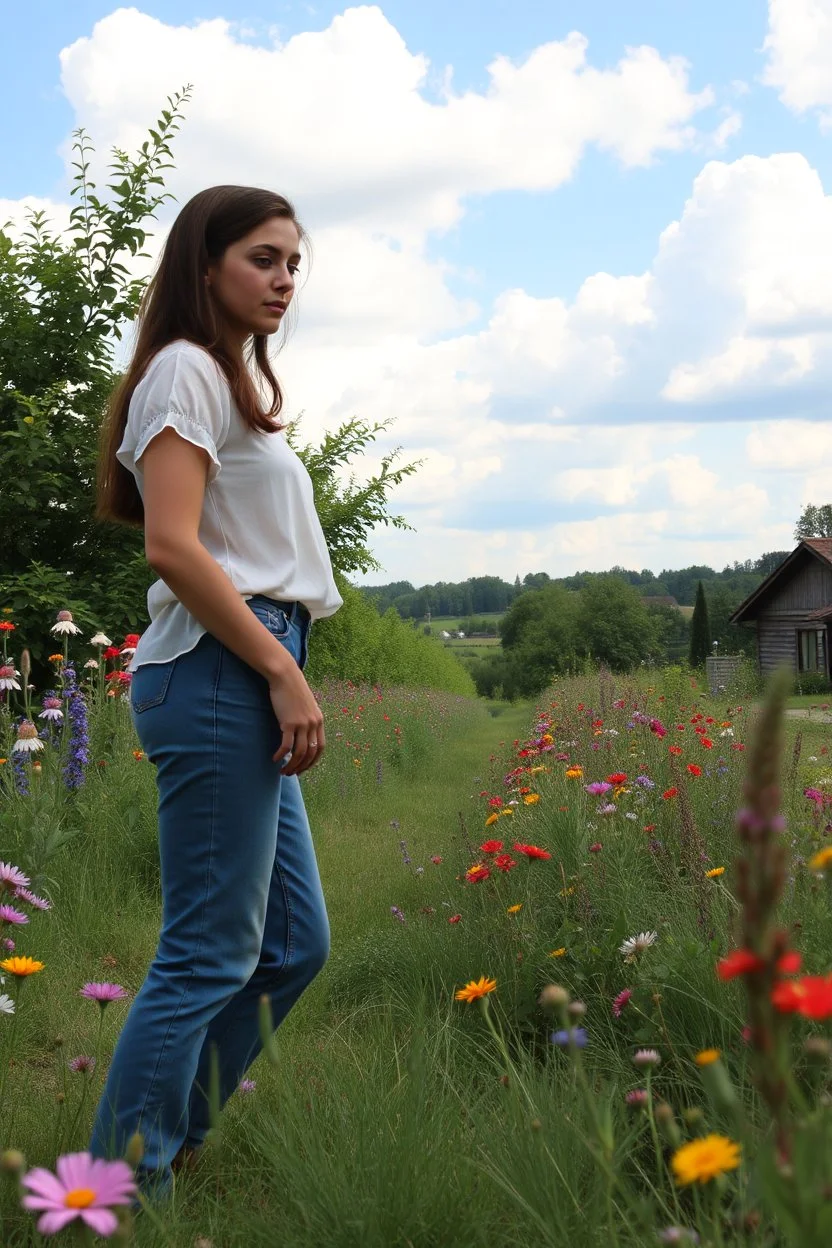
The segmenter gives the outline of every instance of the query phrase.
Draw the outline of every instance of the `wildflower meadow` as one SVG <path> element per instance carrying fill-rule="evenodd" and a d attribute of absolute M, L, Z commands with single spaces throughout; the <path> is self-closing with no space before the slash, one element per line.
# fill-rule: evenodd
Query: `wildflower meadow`
<path fill-rule="evenodd" d="M 137 747 L 129 711 L 129 664 L 138 638 L 81 633 L 66 610 L 56 614 L 51 688 L 33 688 L 27 651 L 8 609 L 0 617 L 0 1240 L 5 1248 L 56 1242 L 122 1242 L 175 1248 L 487 1245 L 826 1245 L 832 1235 L 832 1182 L 827 1171 L 832 1129 L 832 904 L 832 735 L 825 723 L 785 719 L 786 680 L 774 680 L 762 701 L 710 695 L 681 667 L 628 678 L 603 671 L 561 681 L 534 701 L 499 704 L 434 689 L 322 680 L 314 688 L 327 716 L 327 755 L 302 778 L 331 919 L 332 951 L 328 964 L 276 1033 L 263 1006 L 264 1051 L 214 1125 L 206 1148 L 163 1202 L 149 1202 L 135 1186 L 141 1136 L 117 1162 L 93 1161 L 86 1151 L 93 1111 L 120 1026 L 153 954 L 160 916 L 153 767 Z"/>

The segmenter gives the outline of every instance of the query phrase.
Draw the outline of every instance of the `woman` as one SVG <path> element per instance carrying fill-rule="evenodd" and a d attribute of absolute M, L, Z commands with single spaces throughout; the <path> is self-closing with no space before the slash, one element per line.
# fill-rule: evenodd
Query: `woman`
<path fill-rule="evenodd" d="M 292 297 L 305 235 L 288 200 L 255 187 L 218 186 L 199 193 L 179 212 L 141 305 L 135 351 L 102 432 L 96 517 L 144 527 L 146 558 L 159 576 L 147 595 L 150 621 L 131 662 L 131 714 L 144 751 L 156 768 L 163 917 L 158 950 L 119 1037 L 96 1117 L 90 1151 L 96 1156 L 121 1156 L 133 1131 L 144 1135 L 141 1185 L 164 1192 L 175 1168 L 194 1157 L 209 1128 L 207 1097 L 212 1048 L 218 1053 L 220 1100 L 224 1104 L 259 1051 L 258 1004 L 266 993 L 278 1025 L 329 956 L 329 927 L 299 776 L 322 756 L 326 736 L 321 712 L 304 676 L 312 621 L 332 615 L 342 603 L 315 508 L 310 477 L 276 422 L 283 398 L 267 357 L 267 341 L 280 327 Z"/>

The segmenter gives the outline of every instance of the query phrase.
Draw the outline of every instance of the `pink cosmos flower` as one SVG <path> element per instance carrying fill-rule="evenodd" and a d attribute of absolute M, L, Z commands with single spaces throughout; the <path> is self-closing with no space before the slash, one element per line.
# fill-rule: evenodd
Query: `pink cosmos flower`
<path fill-rule="evenodd" d="M 24 913 L 7 904 L 0 904 L 0 923 L 16 924 L 21 925 L 29 922 L 29 917 Z"/>
<path fill-rule="evenodd" d="M 125 999 L 128 995 L 125 989 L 120 984 L 91 982 L 84 985 L 80 991 L 81 996 L 98 1002 L 103 1010 L 110 1002 Z"/>
<path fill-rule="evenodd" d="M 23 887 L 27 887 L 30 883 L 30 879 L 16 867 L 9 863 L 0 861 L 0 893 L 4 890 L 14 892 Z"/>
<path fill-rule="evenodd" d="M 613 1017 L 620 1018 L 624 1008 L 630 1000 L 633 994 L 633 990 L 628 988 L 620 992 L 613 1001 L 612 1008 Z"/>
<path fill-rule="evenodd" d="M 585 791 L 592 796 L 601 796 L 610 791 L 613 786 L 605 781 L 599 781 L 583 786 Z"/>
<path fill-rule="evenodd" d="M 126 1162 L 94 1159 L 88 1151 L 60 1156 L 56 1164 L 57 1177 L 44 1168 L 35 1168 L 22 1177 L 21 1184 L 33 1194 L 23 1196 L 22 1203 L 26 1209 L 44 1211 L 37 1224 L 38 1232 L 47 1235 L 55 1234 L 72 1221 L 78 1218 L 96 1234 L 107 1237 L 113 1234 L 118 1226 L 118 1219 L 109 1206 L 130 1204 L 137 1191 L 131 1168 Z"/>

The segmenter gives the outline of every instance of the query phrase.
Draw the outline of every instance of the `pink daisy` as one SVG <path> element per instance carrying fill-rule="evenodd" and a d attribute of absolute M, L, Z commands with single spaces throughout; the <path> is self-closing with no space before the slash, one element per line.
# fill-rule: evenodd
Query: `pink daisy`
<path fill-rule="evenodd" d="M 30 879 L 17 868 L 10 863 L 0 861 L 0 893 L 4 890 L 13 892 L 22 887 L 27 887 L 30 883 Z"/>
<path fill-rule="evenodd" d="M 7 904 L 0 904 L 0 923 L 16 924 L 21 925 L 29 922 L 28 916 L 24 913 Z"/>
<path fill-rule="evenodd" d="M 47 1235 L 55 1234 L 77 1217 L 96 1234 L 107 1237 L 112 1235 L 118 1227 L 118 1219 L 109 1206 L 130 1204 L 137 1191 L 131 1168 L 126 1162 L 95 1159 L 87 1152 L 59 1156 L 56 1167 L 57 1177 L 44 1168 L 35 1168 L 22 1177 L 21 1184 L 33 1194 L 22 1196 L 22 1206 L 33 1211 L 44 1211 L 37 1224 L 38 1232 Z"/>
<path fill-rule="evenodd" d="M 36 909 L 43 911 L 51 909 L 51 903 L 47 900 L 36 895 L 29 888 L 17 888 L 14 899 L 23 901 Z"/>
<path fill-rule="evenodd" d="M 620 1018 L 624 1008 L 630 1000 L 633 994 L 633 990 L 628 988 L 620 992 L 613 1001 L 612 1008 L 613 1017 Z"/>
<path fill-rule="evenodd" d="M 81 996 L 98 1002 L 103 1010 L 108 1004 L 114 1001 L 126 999 L 128 995 L 125 989 L 121 985 L 105 982 L 91 982 L 84 985 L 80 991 Z"/>

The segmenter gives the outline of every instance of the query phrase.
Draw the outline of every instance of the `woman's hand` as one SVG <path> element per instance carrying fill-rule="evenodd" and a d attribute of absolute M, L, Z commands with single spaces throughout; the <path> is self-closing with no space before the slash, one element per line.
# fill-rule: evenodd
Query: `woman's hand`
<path fill-rule="evenodd" d="M 298 774 L 308 769 L 319 759 L 325 747 L 325 735 L 323 714 L 300 668 L 295 666 L 269 686 L 270 699 L 282 733 L 281 745 L 272 760 L 277 762 L 291 751 L 291 760 L 281 770 L 282 775 Z"/>

